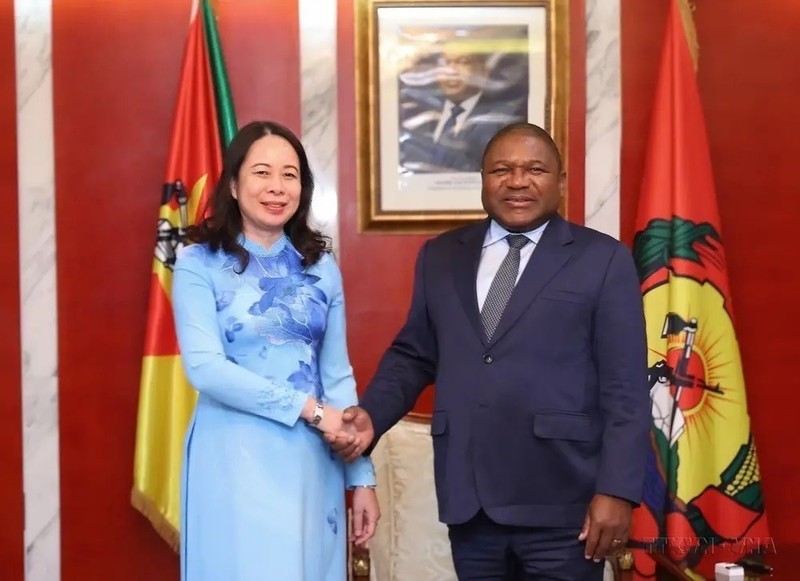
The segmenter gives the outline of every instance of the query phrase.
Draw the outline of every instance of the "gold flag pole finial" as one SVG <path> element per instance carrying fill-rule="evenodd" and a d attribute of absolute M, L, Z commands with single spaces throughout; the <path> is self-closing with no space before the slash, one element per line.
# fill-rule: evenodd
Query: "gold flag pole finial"
<path fill-rule="evenodd" d="M 677 2 L 687 41 L 694 65 L 695 71 L 697 71 L 699 54 L 699 45 L 698 41 L 692 13 L 695 11 L 695 3 L 688 0 L 676 0 Z"/>

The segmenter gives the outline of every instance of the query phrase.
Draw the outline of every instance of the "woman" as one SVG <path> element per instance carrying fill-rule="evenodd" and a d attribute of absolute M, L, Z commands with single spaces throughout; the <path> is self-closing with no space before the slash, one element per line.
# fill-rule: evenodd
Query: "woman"
<path fill-rule="evenodd" d="M 354 488 L 353 511 L 362 533 L 355 541 L 361 545 L 373 535 L 379 512 L 374 490 L 375 476 L 371 461 L 365 456 L 346 466 L 326 445 L 321 434 L 342 434 L 342 409 L 358 400 L 346 346 L 342 278 L 322 236 L 308 226 L 314 180 L 303 147 L 291 130 L 272 122 L 254 122 L 240 129 L 225 153 L 221 178 L 212 195 L 210 216 L 190 233 L 195 244 L 183 249 L 174 267 L 173 300 L 178 337 L 187 378 L 199 393 L 195 414 L 187 432 L 182 493 L 181 561 L 182 577 L 185 581 L 218 580 L 342 581 L 346 571 L 345 488 Z"/>

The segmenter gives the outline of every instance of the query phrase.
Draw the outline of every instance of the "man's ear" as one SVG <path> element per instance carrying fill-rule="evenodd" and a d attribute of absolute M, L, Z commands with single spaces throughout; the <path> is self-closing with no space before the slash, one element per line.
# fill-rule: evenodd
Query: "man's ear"
<path fill-rule="evenodd" d="M 566 172 L 561 172 L 559 179 L 559 187 L 560 195 L 562 198 L 566 195 L 567 183 L 567 176 Z"/>

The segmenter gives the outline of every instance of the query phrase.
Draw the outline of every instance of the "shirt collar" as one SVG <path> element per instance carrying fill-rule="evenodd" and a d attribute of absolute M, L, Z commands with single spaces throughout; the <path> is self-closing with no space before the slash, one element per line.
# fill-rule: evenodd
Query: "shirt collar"
<path fill-rule="evenodd" d="M 497 242 L 502 240 L 511 233 L 501 226 L 495 221 L 495 220 L 491 220 L 490 225 L 486 233 L 483 244 L 483 249 Z M 525 236 L 535 245 L 538 243 L 549 221 L 531 231 L 519 233 Z"/>
<path fill-rule="evenodd" d="M 270 248 L 266 248 L 260 244 L 240 233 L 237 238 L 238 244 L 254 255 L 263 257 L 270 256 L 274 256 L 282 252 L 287 246 L 296 253 L 301 256 L 291 243 L 285 233 L 280 236 Z"/>

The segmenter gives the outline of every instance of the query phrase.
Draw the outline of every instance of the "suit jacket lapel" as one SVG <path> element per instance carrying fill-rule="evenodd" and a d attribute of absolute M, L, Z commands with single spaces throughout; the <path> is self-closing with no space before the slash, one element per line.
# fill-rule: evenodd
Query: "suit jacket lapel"
<path fill-rule="evenodd" d="M 461 236 L 456 250 L 457 254 L 454 258 L 454 268 L 455 288 L 464 309 L 468 320 L 485 345 L 487 341 L 480 318 L 477 300 L 476 287 L 477 274 L 484 239 L 489 223 L 487 219 L 466 229 Z"/>
<path fill-rule="evenodd" d="M 507 304 L 497 328 L 489 345 L 495 344 L 515 323 L 545 286 L 567 262 L 571 255 L 571 250 L 569 246 L 573 239 L 568 223 L 558 215 L 550 221 L 529 260 Z"/>

